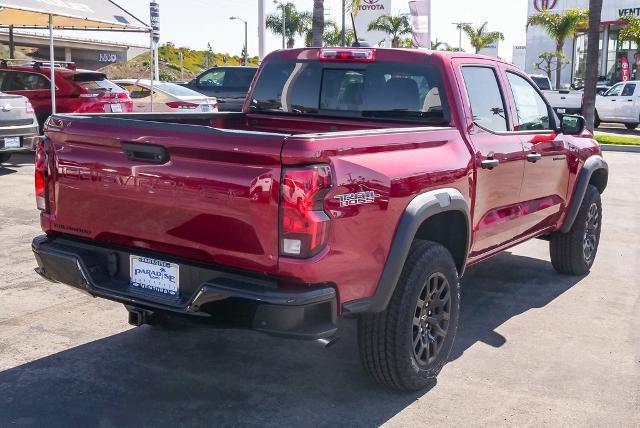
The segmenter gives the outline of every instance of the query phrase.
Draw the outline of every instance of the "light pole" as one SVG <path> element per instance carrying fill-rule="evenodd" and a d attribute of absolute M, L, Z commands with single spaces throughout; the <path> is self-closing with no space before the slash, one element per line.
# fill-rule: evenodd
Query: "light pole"
<path fill-rule="evenodd" d="M 248 48 L 247 44 L 248 42 L 247 21 L 243 19 L 238 17 L 233 16 L 228 19 L 233 20 L 238 20 L 242 22 L 243 22 L 244 26 L 245 37 L 244 48 L 243 56 L 244 56 L 243 60 L 244 66 L 248 66 Z"/>
<path fill-rule="evenodd" d="M 461 52 L 462 50 L 462 36 L 463 26 L 467 25 L 471 25 L 471 23 L 465 22 L 453 22 L 452 25 L 456 25 L 456 26 L 459 31 L 459 45 L 458 47 Z"/>
<path fill-rule="evenodd" d="M 274 4 L 282 9 L 282 48 L 286 50 L 286 5 L 285 3 L 274 0 Z"/>

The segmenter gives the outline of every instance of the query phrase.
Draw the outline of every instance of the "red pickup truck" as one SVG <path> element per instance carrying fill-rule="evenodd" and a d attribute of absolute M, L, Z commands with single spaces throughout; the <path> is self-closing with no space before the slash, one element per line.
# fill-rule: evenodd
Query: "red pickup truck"
<path fill-rule="evenodd" d="M 218 325 L 236 325 L 287 337 L 332 340 L 338 317 L 357 317 L 360 354 L 364 368 L 376 380 L 395 389 L 418 390 L 436 376 L 446 361 L 456 333 L 460 307 L 460 279 L 466 267 L 533 237 L 549 240 L 552 264 L 561 274 L 584 275 L 590 270 L 598 248 L 602 217 L 600 196 L 607 184 L 608 170 L 599 148 L 578 116 L 564 116 L 561 123 L 532 81 L 514 66 L 491 58 L 465 54 L 386 49 L 312 48 L 277 51 L 266 57 L 252 85 L 242 113 L 53 115 L 46 124 L 46 138 L 38 144 L 36 159 L 36 196 L 44 234 L 32 241 L 39 273 L 44 277 L 126 305 L 131 324 L 162 323 L 173 316 Z"/>

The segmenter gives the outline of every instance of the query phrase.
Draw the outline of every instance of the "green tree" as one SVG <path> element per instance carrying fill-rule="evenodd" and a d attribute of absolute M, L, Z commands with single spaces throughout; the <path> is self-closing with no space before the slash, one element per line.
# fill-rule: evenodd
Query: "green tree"
<path fill-rule="evenodd" d="M 295 38 L 306 33 L 312 21 L 312 15 L 308 12 L 300 12 L 293 3 L 290 2 L 285 4 L 279 4 L 278 8 L 282 11 L 284 7 L 286 39 L 287 48 L 293 48 L 295 44 Z M 283 25 L 282 24 L 282 12 L 275 14 L 269 14 L 266 18 L 266 27 L 274 34 L 282 36 Z"/>
<path fill-rule="evenodd" d="M 396 48 L 400 47 L 402 36 L 413 33 L 406 15 L 400 15 L 396 16 L 388 15 L 382 15 L 368 25 L 368 31 L 380 31 L 386 33 L 391 39 L 392 48 Z"/>
<path fill-rule="evenodd" d="M 564 52 L 565 43 L 568 38 L 573 39 L 578 31 L 588 28 L 588 19 L 589 11 L 575 8 L 567 10 L 563 13 L 554 13 L 548 10 L 543 10 L 529 17 L 527 21 L 527 27 L 532 26 L 539 26 L 543 28 L 556 44 L 556 53 Z M 560 88 L 562 65 L 563 57 L 557 56 L 556 79 L 556 88 Z"/>
<path fill-rule="evenodd" d="M 619 32 L 619 41 L 628 41 L 640 46 L 640 18 L 632 14 L 630 14 L 623 17 L 622 20 L 625 25 Z M 640 70 L 640 55 L 638 55 L 636 64 L 637 70 Z"/>
<path fill-rule="evenodd" d="M 436 38 L 435 41 L 431 41 L 430 45 L 430 49 L 433 50 L 442 50 L 446 51 L 451 47 L 445 42 L 441 41 Z"/>
<path fill-rule="evenodd" d="M 336 23 L 332 21 L 328 21 L 325 26 L 324 41 L 325 46 L 340 46 L 342 43 L 342 32 Z M 352 30 L 347 29 L 345 36 L 345 45 L 349 46 L 353 44 L 355 40 L 354 34 Z"/>
<path fill-rule="evenodd" d="M 466 34 L 469 39 L 470 43 L 475 50 L 476 55 L 480 50 L 490 45 L 499 41 L 504 40 L 504 36 L 502 32 L 496 31 L 491 32 L 487 30 L 488 23 L 484 22 L 481 26 L 476 28 L 469 24 L 462 25 L 462 31 Z"/>

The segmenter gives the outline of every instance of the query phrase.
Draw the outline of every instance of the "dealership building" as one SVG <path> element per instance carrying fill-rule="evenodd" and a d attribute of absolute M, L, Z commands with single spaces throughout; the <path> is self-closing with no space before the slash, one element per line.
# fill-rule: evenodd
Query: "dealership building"
<path fill-rule="evenodd" d="M 602 23 L 600 34 L 600 52 L 598 60 L 599 70 L 599 75 L 610 84 L 626 79 L 640 79 L 640 73 L 636 74 L 636 59 L 639 54 L 638 47 L 631 43 L 619 41 L 619 32 L 622 27 L 621 18 L 630 14 L 640 16 L 640 0 L 603 0 Z M 586 63 L 587 35 L 580 33 L 575 40 L 566 40 L 564 53 L 565 59 L 571 63 L 563 67 L 561 83 L 565 85 L 573 83 L 580 84 L 583 80 Z M 541 27 L 533 26 L 527 30 L 527 42 L 524 67 L 527 72 L 535 74 L 542 74 L 535 67 L 541 53 L 555 51 L 555 44 Z M 544 9 L 559 13 L 572 8 L 589 9 L 589 0 L 528 0 L 528 15 L 530 16 Z M 628 76 L 622 70 L 628 65 L 631 71 Z"/>

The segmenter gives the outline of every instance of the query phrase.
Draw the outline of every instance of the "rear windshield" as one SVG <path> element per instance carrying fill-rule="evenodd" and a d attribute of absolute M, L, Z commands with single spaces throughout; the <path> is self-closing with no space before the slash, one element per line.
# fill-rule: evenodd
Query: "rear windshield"
<path fill-rule="evenodd" d="M 531 77 L 534 82 L 538 87 L 541 90 L 549 90 L 551 89 L 549 81 L 549 79 L 542 77 L 538 77 L 532 76 L 534 77 Z"/>
<path fill-rule="evenodd" d="M 346 64 L 313 62 L 280 61 L 266 64 L 257 82 L 250 105 L 250 111 L 260 112 L 370 118 L 384 118 L 396 120 L 418 121 L 433 124 L 448 124 L 450 115 L 445 99 L 441 74 L 434 66 L 425 63 L 419 64 L 410 64 L 394 62 L 378 62 L 366 64 L 350 63 Z"/>
<path fill-rule="evenodd" d="M 71 79 L 74 83 L 80 86 L 89 92 L 109 91 L 110 92 L 122 92 L 123 89 L 106 78 L 106 76 L 98 73 L 80 73 L 72 76 Z"/>

